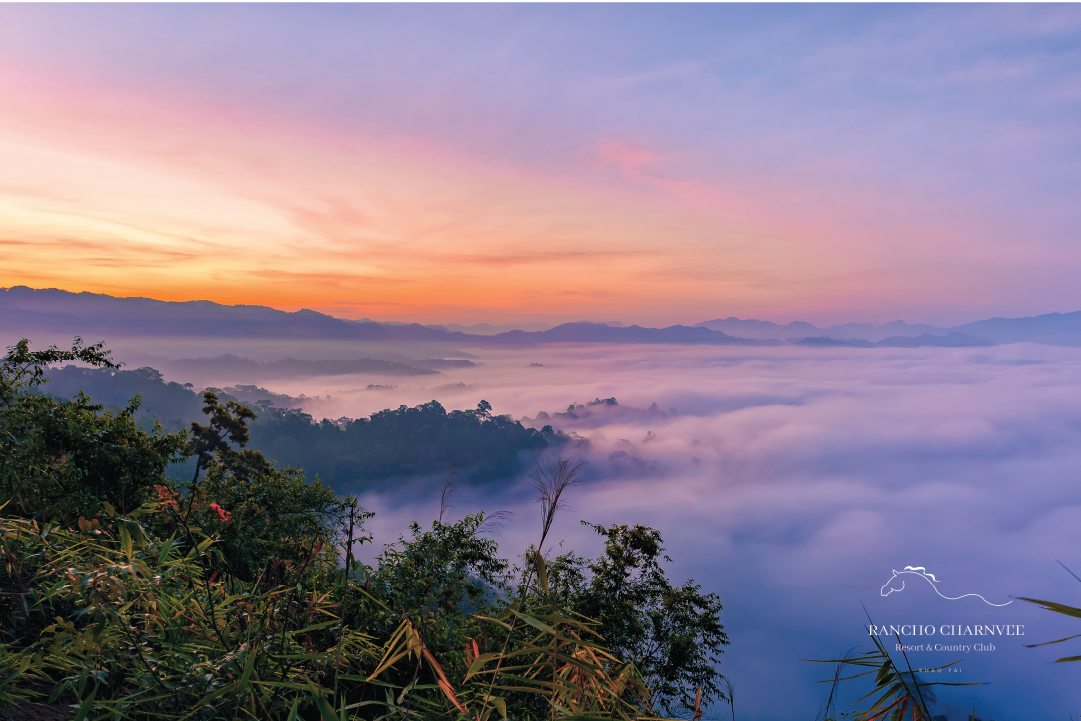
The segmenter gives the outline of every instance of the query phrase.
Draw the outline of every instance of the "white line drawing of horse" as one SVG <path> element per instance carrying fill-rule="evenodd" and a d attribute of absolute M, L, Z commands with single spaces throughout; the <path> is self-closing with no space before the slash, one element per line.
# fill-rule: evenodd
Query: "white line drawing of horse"
<path fill-rule="evenodd" d="M 893 575 L 881 589 L 880 594 L 884 597 L 894 592 L 901 592 L 905 587 L 905 581 L 899 577 L 907 574 L 916 576 L 927 581 L 938 595 L 947 600 L 957 600 L 968 597 L 976 597 L 989 605 L 999 607 L 1007 605 L 1013 602 L 1012 600 L 1002 604 L 991 603 L 979 594 L 971 593 L 956 597 L 948 597 L 941 593 L 937 586 L 939 582 L 933 574 L 927 572 L 925 567 L 918 567 L 906 566 L 904 571 L 892 571 Z"/>

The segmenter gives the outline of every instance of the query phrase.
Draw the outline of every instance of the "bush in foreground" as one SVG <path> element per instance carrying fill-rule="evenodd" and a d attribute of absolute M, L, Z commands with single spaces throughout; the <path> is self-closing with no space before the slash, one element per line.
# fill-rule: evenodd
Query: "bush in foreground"
<path fill-rule="evenodd" d="M 189 433 L 139 432 L 127 413 L 109 414 L 83 396 L 67 402 L 36 393 L 49 363 L 77 360 L 98 367 L 113 364 L 101 346 L 32 352 L 25 341 L 12 348 L 0 370 L 0 539 L 5 567 L 0 577 L 0 703 L 58 703 L 71 707 L 74 719 L 221 719 L 470 718 L 645 718 L 684 705 L 694 713 L 722 696 L 714 663 L 727 640 L 717 619 L 721 604 L 692 583 L 673 588 L 660 568 L 661 538 L 652 528 L 616 526 L 599 530 L 610 539 L 605 557 L 591 562 L 528 551 L 523 569 L 513 568 L 484 533 L 492 518 L 476 513 L 454 523 L 434 521 L 429 531 L 416 524 L 368 568 L 352 557 L 355 544 L 372 541 L 363 529 L 367 514 L 353 497 L 340 498 L 296 469 L 282 469 L 245 447 L 250 408 L 205 394 L 206 426 L 194 422 Z M 561 460 L 536 472 L 545 519 L 537 548 L 542 548 L 563 492 L 576 481 L 577 465 Z M 169 461 L 196 459 L 192 481 L 180 485 L 164 477 Z M 693 622 L 680 629 L 661 622 L 666 608 Z"/>

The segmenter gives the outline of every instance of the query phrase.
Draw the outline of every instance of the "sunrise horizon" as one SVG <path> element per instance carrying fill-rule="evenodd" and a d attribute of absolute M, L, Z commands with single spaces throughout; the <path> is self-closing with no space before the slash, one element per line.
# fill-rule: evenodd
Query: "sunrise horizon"
<path fill-rule="evenodd" d="M 588 718 L 740 721 L 1020 721 L 1078 717 L 1078 631 L 1081 516 L 1081 5 L 1052 3 L 32 3 L 0 2 L 0 397 L 0 708 L 5 718 L 245 721 L 553 721 Z"/>
<path fill-rule="evenodd" d="M 1063 124 L 1073 111 L 1070 71 L 1053 49 L 1073 26 L 1066 8 L 792 8 L 796 26 L 775 22 L 766 8 L 532 7 L 418 11 L 407 6 L 75 6 L 8 6 L 0 35 L 0 245 L 6 253 L 0 285 L 29 284 L 129 295 L 329 309 L 344 315 L 471 322 L 622 315 L 640 324 L 668 325 L 702 315 L 881 323 L 898 318 L 949 326 L 975 318 L 1031 316 L 1081 306 L 1073 278 L 1081 269 L 1081 253 L 1072 239 L 1079 217 L 1067 191 L 1076 176 L 1076 140 Z M 987 41 L 945 44 L 932 28 L 961 26 L 978 19 Z M 861 39 L 838 53 L 832 43 L 853 32 Z M 293 34 L 318 41 L 298 56 Z M 1012 54 L 1003 57 L 985 43 L 1008 40 Z M 442 76 L 426 73 L 439 57 L 448 64 Z M 763 38 L 762 48 L 741 40 L 742 33 Z M 96 42 L 74 40 L 94 27 Z M 241 53 L 229 33 L 248 38 Z M 727 40 L 717 47 L 709 27 Z"/>
<path fill-rule="evenodd" d="M 750 312 L 744 316 L 726 315 L 723 309 L 699 319 L 688 317 L 650 325 L 623 317 L 591 317 L 573 313 L 562 315 L 549 314 L 502 316 L 493 315 L 440 317 L 431 315 L 436 312 L 422 310 L 401 315 L 388 315 L 386 311 L 361 311 L 353 304 L 328 305 L 282 304 L 246 301 L 229 302 L 208 297 L 174 297 L 146 294 L 125 295 L 105 290 L 78 289 L 53 286 L 34 287 L 22 283 L 6 287 L 0 285 L 0 292 L 23 288 L 35 291 L 59 291 L 76 295 L 82 293 L 120 299 L 144 299 L 176 304 L 206 302 L 224 306 L 258 306 L 291 313 L 303 310 L 310 310 L 334 317 L 349 320 L 367 320 L 378 323 L 416 323 L 421 325 L 498 326 L 546 324 L 552 326 L 576 322 L 599 323 L 618 323 L 645 327 L 692 326 L 715 320 L 761 321 L 783 326 L 792 323 L 804 322 L 821 327 L 850 324 L 867 324 L 878 326 L 894 323 L 948 327 L 957 326 L 982 320 L 1002 318 L 1009 319 L 1077 313 L 1080 309 L 1056 309 L 1029 316 L 988 315 L 982 316 L 969 315 L 955 322 L 934 322 L 921 318 L 890 316 L 888 311 L 869 320 L 855 311 L 848 313 L 840 311 L 820 317 L 810 311 L 801 315 L 798 310 L 784 316 Z"/>

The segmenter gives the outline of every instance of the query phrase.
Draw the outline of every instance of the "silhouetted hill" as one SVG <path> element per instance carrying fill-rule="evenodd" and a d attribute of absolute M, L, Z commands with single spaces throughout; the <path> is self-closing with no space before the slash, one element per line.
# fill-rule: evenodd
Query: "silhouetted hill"
<path fill-rule="evenodd" d="M 290 312 L 254 305 L 224 305 L 207 301 L 168 302 L 144 298 L 117 298 L 102 294 L 69 292 L 55 289 L 37 290 L 22 286 L 0 290 L 0 329 L 10 337 L 19 333 L 46 332 L 101 338 L 128 336 L 169 337 L 219 337 L 264 339 L 432 342 L 454 346 L 527 346 L 547 343 L 586 342 L 661 344 L 778 345 L 783 337 L 805 345 L 837 345 L 811 339 L 865 341 L 891 347 L 937 346 L 958 347 L 1023 341 L 1081 347 L 1081 312 L 1047 314 L 1028 318 L 995 318 L 948 328 L 894 321 L 878 326 L 867 323 L 839 324 L 822 329 L 800 320 L 784 325 L 766 321 L 725 318 L 683 327 L 651 328 L 616 323 L 574 322 L 539 331 L 511 330 L 486 336 L 413 323 L 385 323 L 341 319 L 308 309 Z M 428 364 L 416 362 L 416 367 L 448 367 L 446 360 L 436 359 Z M 917 341 L 902 341 L 898 338 L 921 338 Z M 957 332 L 971 338 L 953 337 Z"/>
<path fill-rule="evenodd" d="M 487 345 L 530 345 L 555 342 L 660 343 L 701 343 L 725 345 L 762 345 L 761 341 L 749 340 L 698 327 L 676 326 L 660 329 L 583 321 L 534 332 L 515 330 L 489 335 L 477 335 L 416 324 L 390 324 L 340 319 L 311 310 L 288 312 L 260 306 L 239 305 L 231 306 L 205 301 L 168 302 L 142 298 L 117 298 L 102 294 L 69 292 L 55 289 L 37 290 L 21 286 L 0 291 L 0 328 L 21 332 L 38 331 L 82 335 L 91 338 L 126 336 L 167 337 L 171 336 L 416 342 L 421 341 L 468 346 Z M 448 367 L 445 360 L 436 359 L 430 366 Z"/>
<path fill-rule="evenodd" d="M 347 322 L 312 310 L 300 310 L 292 313 L 261 306 L 247 305 L 228 306 L 208 301 L 169 302 L 143 298 L 117 298 L 102 294 L 68 292 L 55 289 L 36 290 L 24 287 L 0 290 L 0 327 L 20 330 L 31 329 L 91 337 L 108 336 L 167 336 L 271 338 L 282 339 L 358 339 L 367 335 L 381 335 L 382 326 L 371 324 L 372 328 L 361 331 Z"/>
<path fill-rule="evenodd" d="M 886 338 L 874 344 L 880 347 L 973 347 L 994 346 L 994 342 L 985 338 L 976 337 L 962 332 L 953 332 L 943 335 L 924 334 L 919 336 L 897 336 Z"/>
<path fill-rule="evenodd" d="M 996 345 L 992 341 L 958 332 L 954 332 L 943 335 L 924 334 L 919 336 L 894 336 L 875 342 L 852 338 L 843 339 L 824 336 L 807 337 L 799 339 L 789 339 L 790 344 L 808 347 L 853 347 L 864 348 L 887 347 L 905 348 L 928 347 L 982 347 Z"/>
<path fill-rule="evenodd" d="M 549 329 L 553 327 L 551 323 L 533 322 L 528 323 L 496 325 L 481 323 L 468 326 L 452 323 L 427 326 L 434 328 L 441 328 L 445 330 L 463 332 L 472 335 L 491 335 L 512 330 L 537 331 Z"/>
<path fill-rule="evenodd" d="M 922 334 L 943 334 L 950 330 L 922 324 L 909 324 L 903 321 L 892 321 L 879 326 L 868 323 L 849 323 L 820 328 L 803 321 L 795 321 L 784 325 L 758 320 L 746 320 L 731 317 L 695 324 L 697 327 L 704 327 L 748 338 L 764 339 L 777 338 L 794 338 L 821 337 L 839 339 L 858 339 L 870 341 L 878 341 L 895 336 L 914 336 Z"/>
<path fill-rule="evenodd" d="M 870 342 L 860 339 L 841 339 L 822 336 L 812 336 L 814 337 L 796 338 L 788 339 L 789 344 L 807 347 L 820 347 L 824 348 L 841 347 L 859 347 L 868 348 L 873 347 Z"/>
<path fill-rule="evenodd" d="M 878 326 L 867 323 L 852 323 L 821 328 L 799 321 L 783 325 L 766 321 L 737 319 L 733 317 L 703 322 L 695 325 L 751 338 L 823 338 L 839 340 L 859 339 L 893 347 L 914 347 L 907 342 L 902 342 L 897 338 L 953 338 L 955 334 L 962 334 L 981 342 L 967 341 L 961 337 L 950 341 L 924 341 L 919 345 L 944 345 L 948 347 L 961 347 L 965 345 L 989 345 L 1020 342 L 1032 342 L 1054 345 L 1081 346 L 1081 311 L 1068 313 L 1051 313 L 1033 317 L 1015 318 L 992 318 L 948 328 L 894 321 Z"/>
<path fill-rule="evenodd" d="M 1052 313 L 1026 318 L 995 318 L 973 322 L 950 329 L 987 338 L 997 343 L 1031 342 L 1055 345 L 1081 346 L 1081 311 L 1067 313 Z"/>
<path fill-rule="evenodd" d="M 752 319 L 745 320 L 732 317 L 724 319 L 718 319 L 695 324 L 695 327 L 702 327 L 741 337 L 765 340 L 786 338 L 820 332 L 822 330 L 809 323 L 797 321 L 782 325 L 768 321 L 763 321 Z"/>
<path fill-rule="evenodd" d="M 562 342 L 655 343 L 687 344 L 752 345 L 775 345 L 780 343 L 735 337 L 705 328 L 677 325 L 664 328 L 644 328 L 636 325 L 620 327 L 584 322 L 562 324 L 549 330 L 531 333 L 520 331 L 511 331 L 492 336 L 491 341 L 502 344 L 528 344 Z"/>
<path fill-rule="evenodd" d="M 305 398 L 294 398 L 251 385 L 212 389 L 222 401 L 238 400 L 252 407 L 259 417 L 249 423 L 250 439 L 247 448 L 260 451 L 282 465 L 301 465 L 309 475 L 317 475 L 341 492 L 351 492 L 409 477 L 436 475 L 442 478 L 454 470 L 458 479 L 474 483 L 513 478 L 526 470 L 538 454 L 551 446 L 580 446 L 589 442 L 548 428 L 535 431 L 504 415 L 493 416 L 485 409 L 448 411 L 435 400 L 412 408 L 404 405 L 355 419 L 318 420 L 294 406 Z M 130 371 L 69 366 L 49 369 L 49 382 L 40 390 L 60 398 L 72 398 L 81 391 L 107 407 L 123 408 L 136 395 L 141 393 L 143 405 L 136 415 L 144 427 L 159 419 L 168 430 L 180 431 L 193 421 L 205 422 L 201 393 L 188 384 L 165 381 L 160 372 L 148 366 Z M 184 475 L 191 474 L 190 460 Z"/>

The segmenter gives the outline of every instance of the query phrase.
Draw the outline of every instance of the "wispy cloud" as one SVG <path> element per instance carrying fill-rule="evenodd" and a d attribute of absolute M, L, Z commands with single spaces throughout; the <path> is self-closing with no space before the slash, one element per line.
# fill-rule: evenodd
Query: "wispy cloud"
<path fill-rule="evenodd" d="M 475 320 L 498 312 L 536 312 L 535 294 L 602 286 L 614 304 L 545 307 L 548 318 L 621 312 L 626 319 L 658 326 L 738 313 L 790 318 L 811 307 L 823 322 L 898 318 L 948 324 L 989 316 L 1072 310 L 1081 303 L 1073 278 L 1081 268 L 1073 231 L 1079 219 L 1070 189 L 1077 186 L 1077 10 L 1070 7 L 800 7 L 781 17 L 766 8 L 728 6 L 439 8 L 419 16 L 406 7 L 6 7 L 0 9 L 0 236 L 17 241 L 52 237 L 97 240 L 130 249 L 178 244 L 203 256 L 173 263 L 174 283 L 156 273 L 132 274 L 124 282 L 141 295 L 189 288 L 200 297 L 305 305 L 342 297 L 338 276 L 402 281 L 389 297 L 404 319 L 425 320 L 453 306 Z M 116 287 L 115 269 L 100 255 L 83 272 L 44 250 L 0 271 L 2 284 L 41 275 L 74 290 Z M 706 268 L 754 282 L 709 283 Z M 331 268 L 326 294 L 309 278 Z M 861 282 L 889 267 L 890 284 Z M 220 277 L 244 278 L 244 288 L 224 287 Z"/>
<path fill-rule="evenodd" d="M 636 180 L 642 179 L 645 170 L 664 160 L 664 156 L 621 140 L 607 139 L 601 142 L 598 151 L 598 159 L 602 165 L 615 165 L 627 176 Z"/>

